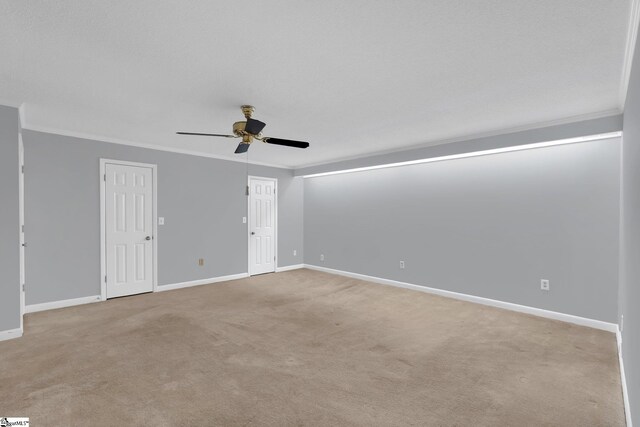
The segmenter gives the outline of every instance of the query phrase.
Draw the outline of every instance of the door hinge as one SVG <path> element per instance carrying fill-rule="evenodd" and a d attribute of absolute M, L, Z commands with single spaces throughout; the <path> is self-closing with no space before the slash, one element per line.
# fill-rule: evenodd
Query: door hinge
<path fill-rule="evenodd" d="M 106 183 L 106 174 L 103 175 L 103 179 Z"/>
<path fill-rule="evenodd" d="M 23 165 L 21 165 L 21 173 L 24 174 L 25 166 Z"/>
<path fill-rule="evenodd" d="M 248 197 L 250 193 L 250 189 L 248 185 L 246 187 L 246 194 Z"/>
<path fill-rule="evenodd" d="M 106 284 L 107 281 L 107 275 L 105 275 L 104 280 Z"/>
<path fill-rule="evenodd" d="M 22 292 L 25 292 L 25 285 L 23 282 L 22 287 Z"/>
<path fill-rule="evenodd" d="M 23 234 L 25 230 L 25 226 L 23 225 L 21 225 L 21 231 Z"/>

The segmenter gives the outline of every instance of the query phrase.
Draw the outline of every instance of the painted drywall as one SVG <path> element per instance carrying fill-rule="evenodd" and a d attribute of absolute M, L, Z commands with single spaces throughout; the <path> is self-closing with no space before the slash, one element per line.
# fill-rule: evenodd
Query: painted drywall
<path fill-rule="evenodd" d="M 423 164 L 304 179 L 304 229 L 305 263 L 540 308 L 615 323 L 617 314 L 620 145 L 617 138 L 606 140 Z M 540 291 L 540 279 L 550 279 L 551 290 Z M 399 269 L 400 260 L 405 261 L 406 269 Z"/>
<path fill-rule="evenodd" d="M 20 301 L 19 282 L 20 278 L 19 261 L 19 172 L 18 159 L 19 141 L 19 114 L 17 108 L 0 106 L 0 331 L 10 330 L 20 328 Z"/>
<path fill-rule="evenodd" d="M 622 152 L 622 188 L 620 270 L 620 315 L 624 317 L 622 336 L 622 350 L 631 414 L 636 423 L 640 422 L 640 311 L 638 305 L 640 301 L 640 48 L 636 45 L 625 107 Z"/>
<path fill-rule="evenodd" d="M 247 166 L 241 163 L 75 138 L 61 135 L 23 130 L 25 152 L 25 216 L 27 247 L 26 257 L 27 305 L 98 295 L 100 291 L 99 159 L 103 158 L 156 164 L 158 179 L 158 216 L 165 217 L 165 225 L 158 227 L 158 282 L 160 286 L 247 272 L 247 227 L 241 220 L 247 213 L 247 198 L 245 193 Z M 278 252 L 278 266 L 284 266 L 302 263 L 302 178 L 294 178 L 291 170 L 249 165 L 248 174 L 279 178 L 278 209 L 279 213 Z M 198 258 L 205 258 L 204 266 L 198 266 Z M 293 257 L 293 249 L 297 249 L 297 257 Z"/>
<path fill-rule="evenodd" d="M 502 148 L 528 144 L 618 131 L 622 130 L 623 120 L 623 115 L 614 115 L 607 117 L 568 123 L 516 132 L 462 140 L 454 142 L 407 150 L 388 153 L 296 169 L 294 175 L 299 176 L 378 165 L 388 164 L 413 160 L 445 156 L 478 151 Z"/>

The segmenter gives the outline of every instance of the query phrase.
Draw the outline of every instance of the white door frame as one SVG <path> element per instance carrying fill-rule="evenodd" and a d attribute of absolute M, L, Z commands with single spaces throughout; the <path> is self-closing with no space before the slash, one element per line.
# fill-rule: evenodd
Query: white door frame
<path fill-rule="evenodd" d="M 157 250 L 157 172 L 157 165 L 144 163 L 107 159 L 101 159 L 100 160 L 100 225 L 100 258 L 101 268 L 100 285 L 101 293 L 100 300 L 106 301 L 106 248 L 106 199 L 106 165 L 111 164 L 149 168 L 152 170 L 152 195 L 153 199 L 152 206 L 152 215 L 153 229 L 152 227 L 153 266 L 152 270 L 153 274 L 152 280 L 153 286 L 152 291 L 157 292 L 158 281 Z"/>
<path fill-rule="evenodd" d="M 251 235 L 250 231 L 251 219 L 251 202 L 252 192 L 250 191 L 251 187 L 251 180 L 256 179 L 272 181 L 274 182 L 274 237 L 274 256 L 275 254 L 274 273 L 278 268 L 278 180 L 277 178 L 248 175 L 247 185 L 249 189 L 249 194 L 247 198 L 248 201 L 247 206 L 247 241 L 248 245 L 247 270 L 250 277 L 252 275 L 251 268 Z"/>
<path fill-rule="evenodd" d="M 25 311 L 25 238 L 24 219 L 25 213 L 24 202 L 24 148 L 22 136 L 22 132 L 21 129 L 18 135 L 19 141 L 19 224 L 19 249 L 20 257 L 19 261 L 20 265 L 20 279 L 19 283 L 20 291 L 20 329 L 23 330 L 23 319 Z"/>

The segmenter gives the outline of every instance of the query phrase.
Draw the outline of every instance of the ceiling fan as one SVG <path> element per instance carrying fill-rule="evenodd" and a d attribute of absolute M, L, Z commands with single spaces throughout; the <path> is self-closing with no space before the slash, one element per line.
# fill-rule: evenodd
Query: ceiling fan
<path fill-rule="evenodd" d="M 233 124 L 233 135 L 184 132 L 177 132 L 177 134 L 184 135 L 209 136 L 232 138 L 243 138 L 235 151 L 236 154 L 247 152 L 254 139 L 265 143 L 285 146 L 299 148 L 308 148 L 310 143 L 306 142 L 283 139 L 263 136 L 261 132 L 266 125 L 264 122 L 251 118 L 252 113 L 256 110 L 252 105 L 243 105 L 241 109 L 247 121 L 238 121 Z"/>

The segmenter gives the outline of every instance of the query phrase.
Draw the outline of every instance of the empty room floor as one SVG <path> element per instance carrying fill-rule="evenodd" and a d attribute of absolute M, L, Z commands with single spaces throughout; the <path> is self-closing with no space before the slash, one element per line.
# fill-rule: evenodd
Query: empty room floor
<path fill-rule="evenodd" d="M 100 303 L 30 314 L 25 317 L 25 336 L 0 343 L 0 414 L 30 417 L 33 425 L 198 425 L 381 425 L 495 426 L 500 425 L 624 426 L 624 416 L 615 335 L 607 332 L 399 288 L 389 287 L 305 269 L 165 292 L 122 298 Z"/>

